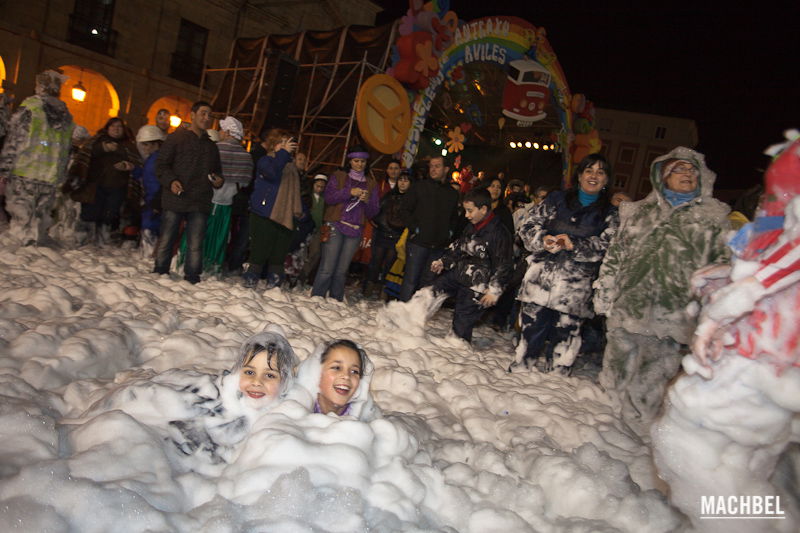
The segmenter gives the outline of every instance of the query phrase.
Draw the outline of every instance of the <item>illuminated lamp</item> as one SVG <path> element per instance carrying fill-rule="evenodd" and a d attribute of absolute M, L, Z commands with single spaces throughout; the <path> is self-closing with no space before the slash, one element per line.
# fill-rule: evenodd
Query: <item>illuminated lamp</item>
<path fill-rule="evenodd" d="M 512 148 L 516 148 L 516 143 L 512 141 L 509 144 L 510 147 Z"/>
<path fill-rule="evenodd" d="M 442 149 L 441 151 L 441 155 L 443 156 L 447 156 L 447 149 Z"/>
<path fill-rule="evenodd" d="M 81 81 L 80 81 L 73 86 L 71 93 L 73 99 L 79 102 L 84 102 L 87 92 Z"/>
<path fill-rule="evenodd" d="M 176 128 L 182 123 L 182 119 L 178 116 L 174 114 L 169 117 L 169 122 L 171 127 Z"/>
<path fill-rule="evenodd" d="M 540 147 L 539 143 L 538 142 L 534 142 L 533 144 L 533 148 L 538 150 Z"/>
<path fill-rule="evenodd" d="M 542 149 L 545 150 L 549 150 L 549 146 L 547 145 L 542 145 Z"/>
<path fill-rule="evenodd" d="M 442 144 L 442 140 L 438 138 L 434 138 L 433 140 L 434 144 L 436 144 L 438 146 Z"/>
<path fill-rule="evenodd" d="M 459 171 L 455 170 L 457 171 L 453 171 L 451 175 L 452 179 L 460 183 L 461 179 L 461 175 Z"/>
<path fill-rule="evenodd" d="M 525 147 L 527 148 L 531 148 L 532 147 L 532 143 L 530 141 L 526 141 L 525 143 Z"/>

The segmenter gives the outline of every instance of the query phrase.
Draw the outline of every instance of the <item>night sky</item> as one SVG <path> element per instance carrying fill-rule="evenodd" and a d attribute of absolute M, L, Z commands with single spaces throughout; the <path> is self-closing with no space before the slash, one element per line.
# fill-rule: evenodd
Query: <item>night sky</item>
<path fill-rule="evenodd" d="M 585 93 L 595 106 L 695 119 L 699 132 L 699 151 L 705 153 L 709 166 L 719 174 L 717 188 L 744 188 L 757 183 L 769 159 L 761 154 L 765 147 L 781 140 L 783 129 L 800 127 L 800 1 L 780 3 L 772 2 L 750 2 L 723 8 L 706 7 L 706 2 L 632 2 L 556 2 L 544 3 L 498 0 L 480 3 L 454 0 L 449 4 L 463 21 L 497 14 L 518 16 L 544 29 L 566 75 L 571 91 Z M 378 15 L 377 24 L 387 23 L 403 14 L 409 5 L 402 0 L 375 0 L 386 10 Z"/>

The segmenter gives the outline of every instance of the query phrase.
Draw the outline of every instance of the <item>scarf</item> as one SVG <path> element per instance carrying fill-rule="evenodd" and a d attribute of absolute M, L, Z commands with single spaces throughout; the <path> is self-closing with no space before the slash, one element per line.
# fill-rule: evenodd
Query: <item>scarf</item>
<path fill-rule="evenodd" d="M 590 205 L 594 203 L 599 198 L 599 193 L 593 194 L 585 193 L 582 189 L 578 189 L 578 198 L 581 205 L 585 207 Z"/>
<path fill-rule="evenodd" d="M 692 191 L 687 193 L 682 193 L 671 190 L 665 188 L 663 192 L 665 199 L 674 207 L 678 206 L 687 202 L 698 196 L 699 190 Z"/>

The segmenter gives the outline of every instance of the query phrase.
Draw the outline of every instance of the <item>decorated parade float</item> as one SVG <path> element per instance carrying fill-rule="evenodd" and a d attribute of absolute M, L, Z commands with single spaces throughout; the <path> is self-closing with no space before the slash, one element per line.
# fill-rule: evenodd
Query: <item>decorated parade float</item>
<path fill-rule="evenodd" d="M 345 146 L 364 140 L 376 153 L 399 158 L 407 168 L 418 159 L 442 152 L 453 155 L 452 169 L 472 162 L 494 173 L 501 171 L 521 176 L 543 172 L 553 185 L 568 184 L 572 164 L 602 147 L 594 123 L 594 105 L 581 94 L 572 94 L 563 70 L 544 30 L 518 17 L 498 16 L 463 22 L 445 1 L 424 3 L 412 0 L 405 17 L 381 27 L 345 27 L 335 31 L 298 33 L 237 40 L 226 68 L 207 69 L 205 76 L 222 76 L 214 102 L 215 110 L 243 117 L 252 138 L 272 127 L 284 127 L 299 134 L 300 150 L 309 153 L 311 164 L 332 170 L 344 163 Z"/>

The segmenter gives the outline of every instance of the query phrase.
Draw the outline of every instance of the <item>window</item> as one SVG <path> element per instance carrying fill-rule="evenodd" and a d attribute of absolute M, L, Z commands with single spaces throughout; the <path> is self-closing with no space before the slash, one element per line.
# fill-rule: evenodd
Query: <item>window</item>
<path fill-rule="evenodd" d="M 664 139 L 666 134 L 666 128 L 662 126 L 658 126 L 655 130 L 655 138 L 658 139 Z"/>
<path fill-rule="evenodd" d="M 629 164 L 633 164 L 636 152 L 635 148 L 629 147 L 621 147 L 618 156 L 618 163 Z"/>
<path fill-rule="evenodd" d="M 204 64 L 205 51 L 208 35 L 208 29 L 204 28 L 185 19 L 181 20 L 175 51 L 172 56 L 170 75 L 174 78 L 195 85 L 199 85 Z"/>
<path fill-rule="evenodd" d="M 111 56 L 114 55 L 117 32 L 112 29 L 112 25 L 114 6 L 114 0 L 75 0 L 73 12 L 70 14 L 67 41 L 93 51 Z"/>

